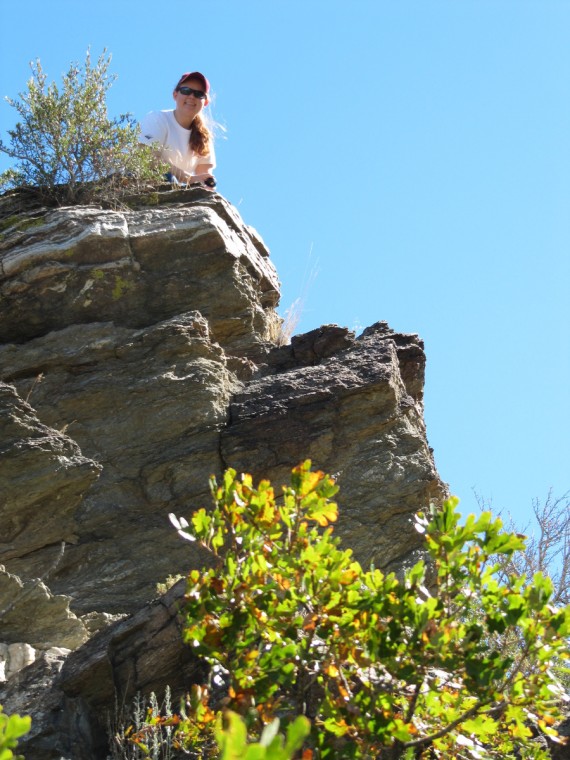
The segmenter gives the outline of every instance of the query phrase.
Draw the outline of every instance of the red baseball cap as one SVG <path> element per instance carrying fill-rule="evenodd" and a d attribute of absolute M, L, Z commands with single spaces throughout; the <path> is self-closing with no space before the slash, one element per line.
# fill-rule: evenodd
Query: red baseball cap
<path fill-rule="evenodd" d="M 208 94 L 210 90 L 210 85 L 208 80 L 202 73 L 194 71 L 185 73 L 181 76 L 175 88 L 176 89 L 181 86 L 183 82 L 187 80 L 192 78 L 200 80 L 202 84 L 204 91 Z"/>

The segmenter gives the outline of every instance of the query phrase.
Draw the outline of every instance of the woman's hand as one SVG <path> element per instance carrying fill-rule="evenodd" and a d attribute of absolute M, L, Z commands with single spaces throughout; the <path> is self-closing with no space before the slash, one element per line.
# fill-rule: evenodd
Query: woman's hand
<path fill-rule="evenodd" d="M 205 173 L 201 173 L 193 175 L 189 178 L 189 184 L 201 184 L 205 186 L 209 190 L 213 191 L 214 188 L 205 184 L 206 180 L 210 179 L 214 179 L 215 183 L 215 179 L 212 174 L 208 172 L 203 172 Z"/>

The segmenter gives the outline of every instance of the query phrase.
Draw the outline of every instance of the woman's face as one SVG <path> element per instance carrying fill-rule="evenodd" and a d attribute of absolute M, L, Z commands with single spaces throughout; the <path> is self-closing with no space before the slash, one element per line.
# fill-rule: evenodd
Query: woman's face
<path fill-rule="evenodd" d="M 175 102 L 175 114 L 180 124 L 189 126 L 196 115 L 201 112 L 204 106 L 207 102 L 207 98 L 201 99 L 192 94 L 185 95 L 176 89 L 173 94 Z M 203 92 L 203 83 L 198 79 L 190 79 L 183 82 L 179 87 L 188 87 L 194 90 L 198 90 Z"/>

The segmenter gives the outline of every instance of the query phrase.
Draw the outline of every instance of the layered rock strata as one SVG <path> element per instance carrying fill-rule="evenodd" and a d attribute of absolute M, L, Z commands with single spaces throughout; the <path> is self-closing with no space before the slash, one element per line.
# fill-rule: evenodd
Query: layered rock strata
<path fill-rule="evenodd" d="M 198 548 L 180 540 L 167 518 L 170 512 L 185 516 L 210 502 L 206 480 L 229 466 L 280 482 L 288 481 L 291 467 L 306 458 L 337 477 L 341 487 L 338 531 L 360 560 L 396 569 L 413 558 L 421 540 L 409 524 L 414 512 L 444 494 L 427 441 L 423 418 L 424 350 L 418 336 L 397 334 L 381 321 L 358 337 L 344 328 L 327 325 L 279 346 L 278 278 L 262 240 L 222 197 L 199 189 L 148 196 L 117 212 L 92 207 L 55 209 L 19 208 L 13 195 L 0 200 L 0 563 L 0 608 L 7 608 L 0 643 L 31 645 L 41 653 L 39 662 L 22 670 L 6 684 L 5 704 L 24 711 L 26 699 L 48 716 L 32 738 L 33 757 L 61 757 L 65 738 L 82 732 L 66 712 L 71 704 L 84 706 L 83 725 L 92 725 L 101 702 L 118 683 L 125 699 L 152 684 L 121 676 L 144 651 L 143 634 L 117 656 L 115 643 L 139 618 L 109 624 L 123 615 L 133 615 L 156 594 L 156 583 L 208 561 Z M 154 690 L 165 684 L 178 658 L 157 645 L 153 665 L 162 676 Z M 45 610 L 37 621 L 29 622 L 32 603 Z M 175 608 L 168 604 L 159 608 L 172 621 Z M 68 667 L 62 649 L 77 649 Z M 197 665 L 189 660 L 183 681 Z M 96 695 L 82 693 L 88 680 Z"/>

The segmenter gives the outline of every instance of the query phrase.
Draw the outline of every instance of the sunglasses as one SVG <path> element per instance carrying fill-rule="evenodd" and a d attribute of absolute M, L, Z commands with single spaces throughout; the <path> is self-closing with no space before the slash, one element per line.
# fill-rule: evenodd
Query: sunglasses
<path fill-rule="evenodd" d="M 203 90 L 199 90 L 186 86 L 181 86 L 176 89 L 181 93 L 186 96 L 191 95 L 199 99 L 206 99 L 206 94 Z"/>

